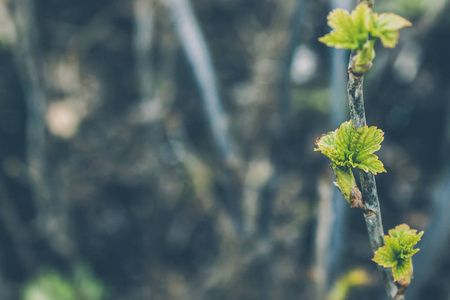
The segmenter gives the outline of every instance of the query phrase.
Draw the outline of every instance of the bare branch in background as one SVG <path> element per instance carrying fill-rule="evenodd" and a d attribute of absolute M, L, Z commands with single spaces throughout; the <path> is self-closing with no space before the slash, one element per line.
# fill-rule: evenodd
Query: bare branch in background
<path fill-rule="evenodd" d="M 167 0 L 175 25 L 176 30 L 189 62 L 190 62 L 202 96 L 203 103 L 213 138 L 225 162 L 232 162 L 237 158 L 232 147 L 228 126 L 228 120 L 225 112 L 222 106 L 219 92 L 217 86 L 215 72 L 210 53 L 200 28 L 195 17 L 190 4 L 188 0 Z"/>
<path fill-rule="evenodd" d="M 155 2 L 148 0 L 136 0 L 133 2 L 134 6 L 134 47 L 136 68 L 141 99 L 141 102 L 147 102 L 156 101 L 154 98 L 155 81 L 154 81 L 152 57 L 153 52 L 152 45 L 153 41 L 154 11 Z"/>
<path fill-rule="evenodd" d="M 36 204 L 38 213 L 37 220 L 39 228 L 49 235 L 52 228 L 50 214 L 51 208 L 46 159 L 46 126 L 45 122 L 46 104 L 46 96 L 42 58 L 39 52 L 40 47 L 39 42 L 39 34 L 37 31 L 37 24 L 34 15 L 34 1 L 28 0 L 18 0 L 13 3 L 12 14 L 16 27 L 17 40 L 14 46 L 14 52 L 16 63 L 23 86 L 27 108 L 27 126 L 26 130 L 27 156 L 29 171 L 29 178 L 31 187 Z"/>
<path fill-rule="evenodd" d="M 296 50 L 299 45 L 302 35 L 305 19 L 305 12 L 306 14 L 308 0 L 298 0 L 296 9 L 293 16 L 289 30 L 289 37 L 284 59 L 283 60 L 280 72 L 280 98 L 279 103 L 280 121 L 279 128 L 277 133 L 282 141 L 287 133 L 289 115 L 291 110 L 291 69 Z"/>
<path fill-rule="evenodd" d="M 200 28 L 188 0 L 167 0 L 166 2 L 170 10 L 175 25 L 175 29 L 178 35 L 187 58 L 190 63 L 201 94 L 204 108 L 215 145 L 219 152 L 221 161 L 218 177 L 221 186 L 219 193 L 223 196 L 224 204 L 230 215 L 238 232 L 242 229 L 243 217 L 241 204 L 241 200 L 239 195 L 241 191 L 239 175 L 236 168 L 238 167 L 237 156 L 232 144 L 229 130 L 228 119 L 222 105 L 219 92 L 217 86 L 215 72 L 210 53 Z"/>
<path fill-rule="evenodd" d="M 328 180 L 329 176 L 325 176 L 319 183 L 319 197 L 317 226 L 315 240 L 315 270 L 316 292 L 316 299 L 326 299 L 328 285 L 330 257 L 330 252 L 334 252 L 334 248 L 330 248 L 336 245 L 331 244 L 332 238 L 331 234 L 333 225 L 336 223 L 336 214 L 332 206 L 335 204 L 331 201 L 338 200 L 345 203 L 342 199 L 335 199 L 334 194 L 335 187 L 330 185 Z M 342 238 L 342 232 L 338 232 L 340 238 Z"/>
<path fill-rule="evenodd" d="M 72 257 L 74 248 L 69 237 L 69 205 L 67 197 L 53 197 L 52 192 L 60 192 L 64 193 L 64 189 L 50 189 L 50 173 L 48 168 L 47 151 L 47 142 L 46 113 L 48 100 L 46 79 L 47 73 L 45 67 L 43 55 L 41 54 L 40 35 L 35 17 L 35 2 L 28 0 L 17 0 L 11 6 L 11 14 L 15 23 L 16 41 L 13 47 L 13 53 L 24 93 L 27 111 L 26 138 L 26 151 L 28 166 L 28 179 L 36 209 L 36 223 L 39 230 L 35 232 L 44 236 L 51 248 L 58 254 L 67 257 Z M 53 184 L 60 184 L 58 180 Z"/>
<path fill-rule="evenodd" d="M 291 69 L 294 58 L 295 52 L 299 44 L 303 30 L 305 12 L 307 8 L 307 1 L 298 0 L 295 12 L 293 14 L 289 31 L 288 43 L 284 55 L 280 70 L 279 83 L 279 101 L 278 122 L 275 133 L 275 145 L 272 151 L 276 152 L 273 156 L 275 169 L 262 190 L 259 196 L 259 218 L 258 220 L 259 234 L 264 237 L 268 237 L 270 234 L 269 230 L 273 212 L 273 201 L 278 189 L 280 177 L 283 171 L 283 158 L 279 156 L 283 150 L 282 146 L 286 144 L 290 111 L 291 111 Z"/>

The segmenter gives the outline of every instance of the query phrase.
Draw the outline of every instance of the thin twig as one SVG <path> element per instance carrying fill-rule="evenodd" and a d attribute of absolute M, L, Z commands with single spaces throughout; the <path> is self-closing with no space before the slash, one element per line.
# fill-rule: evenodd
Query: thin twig
<path fill-rule="evenodd" d="M 360 176 L 362 196 L 364 203 L 363 211 L 369 236 L 371 246 L 374 253 L 385 244 L 384 237 L 384 231 L 381 218 L 381 214 L 376 186 L 375 176 L 371 173 L 360 171 Z M 367 125 L 364 106 L 363 87 L 364 76 L 356 76 L 351 72 L 352 68 L 352 63 L 355 61 L 354 56 L 357 54 L 353 51 L 350 58 L 349 65 L 349 73 L 347 89 L 349 99 L 350 115 L 353 125 L 358 129 Z M 405 287 L 399 287 L 394 283 L 392 270 L 378 266 L 382 276 L 387 294 L 390 299 L 404 299 L 403 293 Z M 373 0 L 364 1 L 372 8 L 374 4 Z M 359 3 L 364 0 L 358 0 Z"/>
<path fill-rule="evenodd" d="M 375 178 L 373 174 L 360 171 L 360 175 L 362 195 L 364 202 L 364 206 L 363 210 L 370 241 L 372 249 L 374 253 L 381 247 L 384 246 L 384 232 L 382 223 L 378 197 L 376 186 Z M 364 108 L 363 89 L 363 76 L 356 77 L 349 71 L 349 79 L 347 87 L 348 93 L 351 119 L 353 124 L 357 129 L 367 125 Z M 386 291 L 390 299 L 403 299 L 403 296 L 398 292 L 400 291 L 394 283 L 392 272 L 390 269 L 379 267 L 385 284 Z M 353 61 L 352 57 L 349 61 Z"/>

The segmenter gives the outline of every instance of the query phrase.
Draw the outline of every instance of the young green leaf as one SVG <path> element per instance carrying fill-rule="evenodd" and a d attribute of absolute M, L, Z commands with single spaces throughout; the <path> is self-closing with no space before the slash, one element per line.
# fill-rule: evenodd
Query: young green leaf
<path fill-rule="evenodd" d="M 394 239 L 398 240 L 401 247 L 402 254 L 406 257 L 410 257 L 419 251 L 419 249 L 413 249 L 414 245 L 416 245 L 420 240 L 423 234 L 423 231 L 417 234 L 417 230 L 412 230 L 407 224 L 402 224 L 389 231 L 389 235 Z"/>
<path fill-rule="evenodd" d="M 403 259 L 398 261 L 396 267 L 395 265 L 392 269 L 394 277 L 394 281 L 398 281 L 403 280 L 407 282 L 409 284 L 412 278 L 413 269 L 412 266 L 412 262 L 411 258 L 406 258 L 408 259 Z"/>
<path fill-rule="evenodd" d="M 392 248 L 387 246 L 383 246 L 377 251 L 374 258 L 372 259 L 379 265 L 388 268 L 388 267 L 393 268 L 396 264 L 396 255 Z"/>
<path fill-rule="evenodd" d="M 320 151 L 325 155 L 331 159 L 334 164 L 347 167 L 359 168 L 367 172 L 371 172 L 375 175 L 380 172 L 386 172 L 381 161 L 379 161 L 377 156 L 372 153 L 380 149 L 380 144 L 383 140 L 383 131 L 374 127 L 370 127 L 365 126 L 356 130 L 350 120 L 341 124 L 340 128 L 321 137 L 316 140 L 317 147 L 314 151 Z"/>
<path fill-rule="evenodd" d="M 340 128 L 332 132 L 323 135 L 316 140 L 316 145 L 318 147 L 313 150 L 315 151 L 321 151 L 323 154 L 331 159 L 334 164 L 341 166 L 348 166 L 347 162 L 348 158 L 348 145 L 351 140 L 352 135 L 354 134 L 354 130 L 351 125 L 351 122 L 345 122 L 341 124 Z"/>
<path fill-rule="evenodd" d="M 363 74 L 371 69 L 373 60 L 375 56 L 374 46 L 377 39 L 380 39 L 384 47 L 393 48 L 397 44 L 399 36 L 398 30 L 412 25 L 409 21 L 393 13 L 373 13 L 371 8 L 365 2 L 361 2 L 351 13 L 345 10 L 338 8 L 332 11 L 328 16 L 328 24 L 332 29 L 332 31 L 318 40 L 330 47 L 346 49 L 357 50 L 352 59 L 352 64 L 351 69 L 354 74 Z"/>
<path fill-rule="evenodd" d="M 383 132 L 375 127 L 363 127 L 359 129 L 355 129 L 350 120 L 341 124 L 340 128 L 323 135 L 316 140 L 316 146 L 315 151 L 320 151 L 332 160 L 331 166 L 335 172 L 337 182 L 335 184 L 340 190 L 344 197 L 351 205 L 351 207 L 363 207 L 361 192 L 358 188 L 351 168 L 359 168 L 367 172 L 371 172 L 376 175 L 379 172 L 385 172 L 383 164 L 373 153 L 381 148 L 380 144 L 383 140 Z"/>
<path fill-rule="evenodd" d="M 351 204 L 351 208 L 357 207 L 359 208 L 363 206 L 362 197 L 361 193 L 358 187 L 357 187 L 353 172 L 350 167 L 339 166 L 333 163 L 331 165 L 335 173 L 336 180 L 335 185 L 337 186 L 348 203 Z"/>
<path fill-rule="evenodd" d="M 394 281 L 405 280 L 408 284 L 411 280 L 413 270 L 411 257 L 420 250 L 413 248 L 421 238 L 423 234 L 423 231 L 417 234 L 417 230 L 412 230 L 407 224 L 402 224 L 389 231 L 389 236 L 385 236 L 385 245 L 377 250 L 373 259 L 380 266 L 392 268 L 394 277 Z"/>
<path fill-rule="evenodd" d="M 394 48 L 398 42 L 399 36 L 399 30 L 403 28 L 412 26 L 412 23 L 398 15 L 391 13 L 384 13 L 380 14 L 374 13 L 373 12 L 371 20 L 370 33 L 372 36 L 380 38 L 381 42 L 385 48 Z"/>
<path fill-rule="evenodd" d="M 348 11 L 338 8 L 333 10 L 328 16 L 328 24 L 333 30 L 328 34 L 318 40 L 330 47 L 334 47 L 344 49 L 350 49 L 352 50 L 361 49 L 363 45 L 367 40 L 370 26 L 370 16 L 371 10 L 365 3 L 361 3 L 350 15 Z"/>
<path fill-rule="evenodd" d="M 352 167 L 357 167 L 367 172 L 371 172 L 375 175 L 380 172 L 386 172 L 381 161 L 379 161 L 377 156 L 373 154 L 381 148 L 381 143 L 384 139 L 383 135 L 383 131 L 374 127 L 370 127 L 364 126 L 356 131 L 352 139 L 351 143 L 349 147 L 351 152 L 355 154 L 350 157 Z"/>

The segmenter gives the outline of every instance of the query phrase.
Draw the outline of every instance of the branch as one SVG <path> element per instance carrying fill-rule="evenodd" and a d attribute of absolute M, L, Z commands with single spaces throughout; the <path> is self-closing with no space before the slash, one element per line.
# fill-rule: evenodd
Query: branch
<path fill-rule="evenodd" d="M 175 28 L 178 35 L 187 58 L 190 63 L 199 87 L 202 97 L 203 104 L 205 109 L 214 141 L 220 152 L 225 162 L 230 162 L 234 160 L 235 156 L 231 145 L 228 127 L 228 120 L 222 106 L 217 86 L 215 72 L 212 62 L 211 56 L 200 28 L 195 18 L 190 4 L 188 0 L 168 0 L 167 3 L 170 9 L 175 24 Z"/>
<path fill-rule="evenodd" d="M 133 4 L 134 12 L 134 32 L 133 39 L 135 59 L 135 66 L 137 74 L 141 99 L 141 104 L 144 105 L 148 102 L 158 101 L 154 99 L 154 90 L 155 82 L 153 73 L 153 69 L 152 55 L 153 51 L 152 46 L 153 38 L 154 16 L 154 9 L 155 3 L 147 0 L 134 0 Z"/>
<path fill-rule="evenodd" d="M 258 224 L 259 234 L 264 237 L 270 236 L 270 224 L 273 213 L 274 197 L 278 191 L 280 178 L 283 172 L 283 159 L 279 154 L 286 142 L 288 130 L 288 124 L 290 108 L 291 81 L 290 72 L 295 52 L 300 40 L 303 29 L 306 6 L 307 1 L 303 0 L 298 0 L 296 8 L 290 25 L 288 43 L 280 70 L 279 93 L 280 99 L 279 103 L 278 122 L 275 132 L 275 141 L 271 151 L 277 154 L 273 155 L 275 169 L 271 176 L 267 181 L 265 186 L 261 190 L 258 201 L 260 202 L 259 211 Z"/>
<path fill-rule="evenodd" d="M 237 231 L 242 231 L 243 216 L 240 193 L 242 189 L 240 184 L 241 180 L 238 170 L 238 161 L 236 153 L 232 145 L 231 140 L 227 116 L 222 106 L 216 81 L 215 71 L 213 67 L 211 56 L 204 38 L 188 0 L 167 0 L 167 4 L 173 17 L 175 28 L 186 56 L 191 66 L 201 94 L 201 98 L 215 146 L 218 150 L 222 163 L 218 173 L 218 177 L 225 206 L 235 226 Z"/>
<path fill-rule="evenodd" d="M 288 119 L 291 105 L 290 104 L 290 91 L 291 81 L 290 72 L 296 48 L 299 44 L 303 29 L 305 12 L 307 8 L 307 0 L 298 0 L 297 6 L 291 24 L 289 32 L 290 34 L 288 44 L 285 55 L 284 61 L 281 67 L 280 74 L 280 123 L 277 134 L 279 139 L 284 139 L 287 132 Z"/>
<path fill-rule="evenodd" d="M 384 233 L 379 205 L 379 202 L 374 174 L 360 171 L 360 177 L 362 193 L 362 197 L 364 201 L 364 207 L 362 208 L 368 231 L 371 246 L 374 253 L 381 247 L 384 246 Z M 363 76 L 356 77 L 349 71 L 349 79 L 347 87 L 349 101 L 351 121 L 357 129 L 367 125 L 365 115 L 363 93 Z M 386 291 L 390 299 L 404 299 L 402 293 L 404 288 L 399 288 L 394 282 L 392 272 L 390 269 L 379 267 L 379 269 L 382 275 Z M 353 62 L 353 57 L 351 57 L 349 62 Z"/>
<path fill-rule="evenodd" d="M 37 208 L 37 221 L 40 228 L 47 237 L 51 236 L 50 229 L 48 225 L 50 212 L 51 208 L 45 152 L 46 144 L 46 126 L 45 122 L 46 102 L 46 98 L 42 59 L 39 53 L 38 35 L 36 21 L 34 17 L 34 1 L 28 0 L 20 0 L 12 2 L 14 3 L 11 13 L 15 24 L 17 35 L 17 42 L 14 46 L 15 61 L 17 66 L 25 96 L 27 108 L 26 150 L 28 163 L 29 178 Z"/>
<path fill-rule="evenodd" d="M 333 238 L 332 233 L 338 234 L 338 238 L 342 239 L 344 233 L 333 229 L 333 226 L 338 225 L 339 229 L 343 230 L 341 218 L 337 219 L 335 208 L 340 208 L 335 204 L 340 203 L 345 203 L 335 191 L 337 190 L 334 186 L 330 184 L 330 179 L 329 172 L 319 182 L 319 186 L 318 190 L 319 194 L 318 212 L 315 236 L 315 243 L 314 247 L 315 257 L 315 299 L 324 300 L 329 288 L 331 276 L 330 275 L 330 264 L 332 261 L 334 266 L 337 265 L 340 260 L 340 255 L 331 255 L 335 251 L 334 247 L 338 245 L 340 249 L 343 242 Z M 338 212 L 339 216 L 343 216 L 345 214 Z"/>

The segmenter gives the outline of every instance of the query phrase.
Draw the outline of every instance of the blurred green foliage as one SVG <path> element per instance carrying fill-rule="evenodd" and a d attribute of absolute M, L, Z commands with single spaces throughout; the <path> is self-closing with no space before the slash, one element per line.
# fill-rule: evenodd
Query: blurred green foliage
<path fill-rule="evenodd" d="M 361 269 L 353 269 L 346 274 L 341 277 L 334 285 L 331 290 L 326 300 L 345 300 L 348 296 L 351 290 L 356 287 L 361 286 L 367 285 L 370 281 L 369 276 L 365 270 Z"/>
<path fill-rule="evenodd" d="M 311 87 L 313 88 L 305 87 L 304 87 L 293 90 L 293 99 L 292 104 L 294 109 L 298 111 L 309 110 L 314 110 L 325 113 L 329 112 L 329 94 L 330 92 L 328 88 L 318 87 L 319 88 Z"/>
<path fill-rule="evenodd" d="M 72 278 L 67 278 L 54 270 L 48 270 L 41 273 L 32 281 L 25 285 L 22 296 L 22 300 L 99 300 L 103 299 L 105 290 L 103 284 L 97 279 L 95 277 L 90 268 L 83 264 L 77 264 L 74 269 Z"/>
<path fill-rule="evenodd" d="M 407 18 L 414 18 L 419 16 L 425 13 L 429 7 L 435 4 L 441 0 L 431 0 L 427 1 L 419 0 L 399 0 L 395 1 L 387 0 L 377 1 L 375 8 L 376 11 L 383 12 L 390 12 L 394 13 L 399 14 Z"/>

